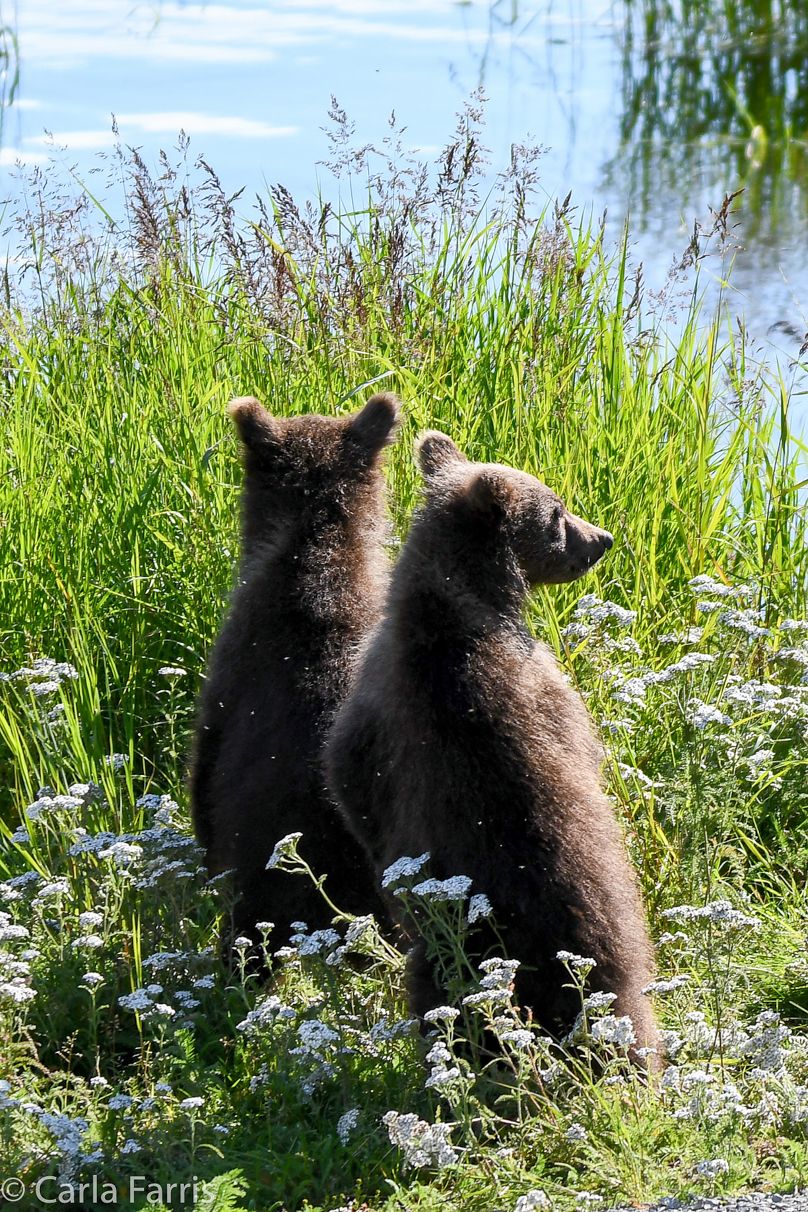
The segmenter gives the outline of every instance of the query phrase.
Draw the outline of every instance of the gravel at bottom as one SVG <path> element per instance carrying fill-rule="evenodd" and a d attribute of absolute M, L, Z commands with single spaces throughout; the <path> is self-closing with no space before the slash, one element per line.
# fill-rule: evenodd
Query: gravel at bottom
<path fill-rule="evenodd" d="M 656 1205 L 643 1207 L 643 1212 L 808 1212 L 808 1192 L 791 1194 L 751 1193 L 730 1197 L 716 1197 L 696 1196 L 691 1200 L 683 1200 L 673 1197 L 663 1199 Z M 637 1207 L 622 1206 L 611 1210 L 611 1212 L 640 1212 Z"/>

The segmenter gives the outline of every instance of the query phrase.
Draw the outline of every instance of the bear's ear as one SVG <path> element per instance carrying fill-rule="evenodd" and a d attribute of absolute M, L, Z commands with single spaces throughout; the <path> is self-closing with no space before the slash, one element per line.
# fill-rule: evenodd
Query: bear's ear
<path fill-rule="evenodd" d="M 478 516 L 501 515 L 506 512 L 513 496 L 513 490 L 510 484 L 494 470 L 485 468 L 470 480 L 463 497 L 464 502 L 469 511 Z"/>
<path fill-rule="evenodd" d="M 254 450 L 280 445 L 283 439 L 276 422 L 265 408 L 255 397 L 248 396 L 232 399 L 227 407 L 227 412 L 234 422 L 242 442 L 247 449 Z"/>
<path fill-rule="evenodd" d="M 468 463 L 466 457 L 448 436 L 438 431 L 426 431 L 418 440 L 416 444 L 416 452 L 420 465 L 422 473 L 427 480 L 439 474 L 454 463 Z"/>
<path fill-rule="evenodd" d="M 399 420 L 401 411 L 400 400 L 392 393 L 382 393 L 372 396 L 362 409 L 350 418 L 347 428 L 347 435 L 366 455 L 374 456 L 385 446 L 393 442 L 395 430 Z"/>

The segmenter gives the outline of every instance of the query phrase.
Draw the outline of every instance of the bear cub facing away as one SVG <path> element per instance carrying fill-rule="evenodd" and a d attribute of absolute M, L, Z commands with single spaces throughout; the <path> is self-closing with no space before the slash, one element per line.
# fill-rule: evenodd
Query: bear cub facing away
<path fill-rule="evenodd" d="M 231 609 L 216 643 L 201 696 L 191 775 L 192 812 L 198 841 L 205 848 L 210 874 L 235 869 L 234 932 L 258 941 L 257 920 L 275 923 L 274 939 L 287 943 L 292 922 L 303 920 L 311 930 L 327 927 L 334 915 L 308 878 L 265 869 L 276 842 L 288 833 L 303 832 L 298 850 L 318 876 L 327 875 L 326 893 L 341 910 L 386 916 L 367 858 L 327 795 L 322 764 L 322 744 L 335 711 L 348 692 L 359 645 L 379 617 L 390 573 L 382 545 L 386 531 L 382 456 L 395 431 L 400 407 L 393 394 L 374 395 L 360 412 L 340 418 L 313 414 L 275 419 L 252 396 L 232 401 L 228 409 L 243 443 L 242 557 Z"/>
<path fill-rule="evenodd" d="M 613 1011 L 631 1016 L 639 1046 L 658 1046 L 657 1028 L 642 987 L 652 979 L 652 951 L 638 892 L 617 821 L 600 785 L 601 754 L 581 698 L 565 681 L 548 647 L 534 640 L 521 617 L 529 586 L 571 581 L 584 574 L 613 543 L 611 535 L 570 514 L 554 492 L 530 475 L 496 464 L 471 464 L 446 435 L 429 431 L 420 441 L 419 456 L 427 493 L 394 572 L 385 615 L 363 657 L 352 694 L 340 710 L 330 733 L 326 763 L 330 789 L 355 834 L 365 844 L 378 876 L 400 856 L 430 852 L 429 875 L 442 879 L 461 874 L 473 878 L 472 892 L 487 893 L 508 956 L 522 961 L 516 976 L 516 1001 L 532 1008 L 535 1022 L 557 1037 L 569 1030 L 581 1004 L 556 953 L 563 949 L 595 959 L 589 987 L 616 994 Z M 443 1000 L 413 922 L 400 923 L 414 943 L 407 962 L 411 1009 L 420 1015 Z M 472 936 L 478 956 L 502 951 L 492 930 L 485 926 Z M 390 897 L 390 909 L 401 918 L 401 901 Z"/>

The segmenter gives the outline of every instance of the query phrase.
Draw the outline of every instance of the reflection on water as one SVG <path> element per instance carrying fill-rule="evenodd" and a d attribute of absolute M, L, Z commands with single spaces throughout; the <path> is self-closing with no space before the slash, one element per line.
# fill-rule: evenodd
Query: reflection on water
<path fill-rule="evenodd" d="M 808 173 L 808 8 L 802 0 L 726 0 L 718 5 L 711 0 L 628 0 L 626 18 L 620 32 L 623 54 L 621 157 L 632 175 L 634 196 L 647 208 L 652 189 L 675 184 L 680 200 L 686 201 L 690 184 L 723 166 L 726 183 L 746 188 L 745 209 L 758 217 L 767 208 L 781 209 L 791 196 L 785 182 L 798 184 L 805 208 Z"/>
<path fill-rule="evenodd" d="M 358 141 L 382 143 L 391 109 L 407 132 L 404 150 L 432 160 L 454 124 L 453 114 L 478 85 L 489 95 L 485 140 L 491 148 L 492 177 L 508 164 L 510 145 L 532 137 L 549 149 L 542 162 L 542 183 L 548 197 L 567 195 L 597 215 L 608 205 L 610 232 L 617 237 L 628 212 L 648 281 L 660 285 L 673 255 L 681 253 L 695 218 L 705 219 L 726 193 L 742 187 L 738 235 L 746 247 L 733 272 L 735 310 L 745 310 L 758 334 L 780 321 L 804 327 L 799 300 L 808 305 L 808 0 L 590 0 L 163 0 L 19 0 L 18 23 L 3 21 L 0 8 L 0 64 L 5 103 L 0 111 L 0 172 L 20 157 L 29 165 L 44 164 L 51 153 L 43 129 L 51 130 L 64 158 L 83 178 L 111 148 L 110 114 L 115 112 L 122 139 L 155 163 L 159 147 L 173 144 L 181 126 L 233 191 L 245 185 L 245 210 L 253 191 L 278 181 L 302 198 L 331 184 L 319 165 L 326 151 L 322 130 L 332 93 L 356 123 Z M 16 30 L 19 39 L 22 87 L 18 87 Z"/>
<path fill-rule="evenodd" d="M 19 83 L 19 65 L 17 36 L 14 24 L 6 22 L 3 17 L 3 9 L 0 5 L 0 146 L 2 142 L 4 122 L 7 109 L 15 100 Z"/>

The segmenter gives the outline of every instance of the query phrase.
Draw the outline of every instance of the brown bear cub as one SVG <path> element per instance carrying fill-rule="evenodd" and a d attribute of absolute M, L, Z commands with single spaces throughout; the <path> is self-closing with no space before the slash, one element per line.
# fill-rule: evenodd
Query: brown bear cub
<path fill-rule="evenodd" d="M 310 930 L 326 928 L 334 915 L 309 879 L 265 868 L 276 842 L 289 833 L 302 832 L 298 850 L 318 876 L 327 875 L 325 889 L 336 906 L 352 913 L 386 915 L 368 859 L 327 795 L 321 758 L 324 739 L 336 709 L 348 693 L 360 643 L 379 618 L 390 574 L 382 545 L 386 531 L 382 454 L 393 437 L 399 414 L 398 400 L 391 394 L 375 395 L 357 414 L 341 417 L 314 415 L 275 419 L 252 397 L 233 400 L 228 407 L 243 443 L 242 560 L 230 611 L 215 647 L 201 697 L 191 776 L 192 811 L 197 839 L 205 849 L 211 875 L 234 868 L 237 897 L 233 925 L 236 933 L 258 941 L 256 921 L 274 922 L 273 940 L 286 944 L 292 922 L 305 921 Z"/>
<path fill-rule="evenodd" d="M 429 875 L 441 879 L 460 874 L 473 878 L 472 892 L 487 894 L 508 956 L 521 961 L 515 984 L 517 1004 L 532 1008 L 535 1022 L 558 1038 L 570 1029 L 581 1006 L 557 953 L 564 949 L 596 960 L 589 987 L 616 994 L 614 1012 L 631 1016 L 639 1046 L 658 1046 L 657 1028 L 642 987 L 652 979 L 652 950 L 637 889 L 617 821 L 600 785 L 601 752 L 581 698 L 566 682 L 547 646 L 534 640 L 521 617 L 529 586 L 573 581 L 590 569 L 613 543 L 612 535 L 572 515 L 553 491 L 528 474 L 499 465 L 470 463 L 446 435 L 429 431 L 420 442 L 419 457 L 426 484 L 426 500 L 413 525 L 394 572 L 385 616 L 364 655 L 351 696 L 339 711 L 329 738 L 326 766 L 332 793 L 357 837 L 364 842 L 378 875 L 401 856 L 430 852 Z M 424 944 L 416 942 L 408 958 L 411 1009 L 420 1016 L 444 999 L 426 960 Z M 502 953 L 493 931 L 485 926 L 472 937 L 480 955 Z M 391 910 L 401 918 L 401 901 L 390 898 Z M 415 939 L 414 923 L 402 921 L 405 931 Z"/>

